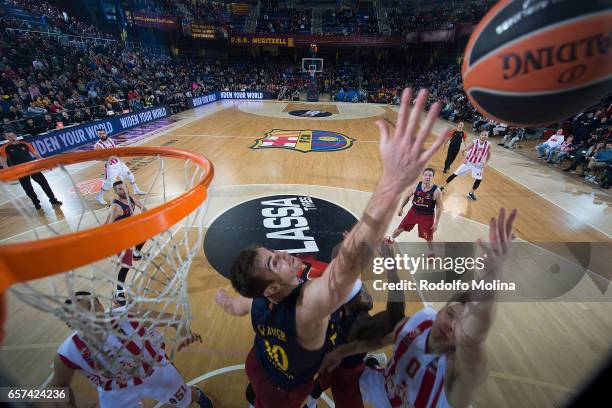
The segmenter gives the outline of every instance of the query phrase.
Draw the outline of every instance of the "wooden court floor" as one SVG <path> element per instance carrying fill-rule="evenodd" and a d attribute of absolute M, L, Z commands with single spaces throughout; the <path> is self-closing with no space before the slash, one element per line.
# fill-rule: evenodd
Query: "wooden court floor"
<path fill-rule="evenodd" d="M 294 104 L 296 109 L 334 110 L 331 118 L 297 118 L 289 116 L 287 102 L 220 102 L 213 105 L 178 115 L 180 120 L 168 129 L 144 141 L 145 145 L 163 145 L 193 150 L 206 155 L 215 164 L 215 176 L 207 217 L 209 223 L 229 207 L 252 198 L 277 194 L 311 195 L 331 201 L 358 215 L 362 212 L 380 174 L 381 165 L 378 151 L 378 130 L 374 123 L 379 117 L 395 122 L 396 110 L 385 106 L 344 104 Z M 476 393 L 473 407 L 557 407 L 573 395 L 610 352 L 612 341 L 612 304 L 608 293 L 606 302 L 573 301 L 502 303 L 487 344 L 491 371 L 489 379 Z M 610 196 L 603 194 L 591 209 L 581 200 L 581 212 L 568 210 L 567 205 L 550 199 L 537 188 L 547 180 L 535 181 L 530 185 L 518 181 L 525 166 L 507 167 L 513 157 L 495 146 L 493 159 L 505 158 L 497 166 L 487 169 L 475 203 L 464 198 L 473 181 L 468 177 L 457 178 L 444 193 L 445 211 L 436 240 L 471 241 L 486 237 L 488 221 L 503 206 L 520 210 L 515 228 L 518 238 L 527 242 L 547 244 L 558 242 L 610 242 L 609 215 Z M 218 407 L 244 407 L 245 374 L 241 367 L 252 344 L 253 334 L 249 318 L 230 318 L 214 304 L 214 294 L 220 288 L 230 289 L 229 282 L 212 268 L 202 251 L 192 265 L 188 279 L 194 330 L 202 335 L 204 343 L 189 347 L 177 356 L 175 363 L 187 381 L 193 380 L 209 393 Z M 47 379 L 56 349 L 70 331 L 63 323 L 22 303 L 10 294 L 6 341 L 0 349 L 1 366 L 21 385 L 41 385 Z M 300 152 L 282 149 L 251 149 L 255 141 L 274 129 L 291 130 L 323 130 L 339 133 L 355 140 L 352 148 L 331 152 Z M 80 203 L 70 192 L 68 184 L 53 184 L 53 176 L 48 176 L 58 197 L 65 203 L 59 210 L 46 207 L 38 219 L 41 224 L 57 223 L 80 214 Z M 14 241 L 14 236 L 28 232 L 28 227 L 6 197 L 0 197 L 0 240 Z M 74 384 L 79 406 L 96 407 L 96 391 L 79 375 Z M 100 178 L 103 165 L 99 164 L 75 170 L 72 176 L 78 181 Z M 142 188 L 155 174 L 154 166 L 143 164 L 133 171 Z M 446 152 L 440 151 L 430 162 L 437 171 L 435 180 L 439 185 L 445 178 L 441 171 Z M 611 276 L 607 260 L 593 266 L 602 281 L 609 283 Z M 409 294 L 406 314 L 412 313 L 424 306 L 418 294 Z M 595 288 L 587 277 L 575 290 L 590 294 Z M 417 241 L 416 234 L 403 234 L 402 240 Z M 90 194 L 88 201 L 100 211 L 104 211 Z M 572 203 L 574 186 L 563 199 Z M 440 131 L 446 124 L 441 120 L 433 131 Z M 525 268 L 536 267 L 537 260 L 525 263 Z M 380 310 L 385 304 L 377 301 L 375 308 Z"/>

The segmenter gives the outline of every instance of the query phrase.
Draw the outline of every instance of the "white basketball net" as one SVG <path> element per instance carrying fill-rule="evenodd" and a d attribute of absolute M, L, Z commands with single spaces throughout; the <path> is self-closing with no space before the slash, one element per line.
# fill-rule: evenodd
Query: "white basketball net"
<path fill-rule="evenodd" d="M 190 324 L 192 319 L 187 290 L 187 275 L 194 257 L 202 250 L 203 224 L 207 200 L 194 212 L 166 231 L 147 240 L 141 252 L 142 259 L 133 261 L 131 266 L 121 261 L 131 248 L 126 248 L 122 253 L 61 274 L 13 286 L 8 292 L 22 301 L 43 311 L 51 313 L 77 331 L 89 351 L 91 365 L 103 381 L 112 381 L 121 384 L 135 377 L 145 378 L 150 372 L 152 366 L 167 363 L 164 354 L 171 360 L 176 352 L 191 336 Z M 94 194 L 87 194 L 78 178 L 79 170 L 84 164 L 79 163 L 44 173 L 52 187 L 69 182 L 75 192 L 70 200 L 65 199 L 65 194 L 58 197 L 64 202 L 63 207 L 77 213 L 52 223 L 35 214 L 31 203 L 26 196 L 19 197 L 20 188 L 11 183 L 0 183 L 2 193 L 11 196 L 28 232 L 12 238 L 2 237 L 4 242 L 29 241 L 83 230 L 103 224 L 108 214 L 108 207 L 103 207 L 94 200 Z M 137 179 L 140 188 L 146 192 L 145 196 L 135 196 L 128 180 L 123 180 L 132 197 L 141 201 L 148 210 L 187 191 L 203 178 L 204 170 L 192 161 L 150 156 L 144 157 L 121 158 L 131 168 L 141 165 L 148 178 Z M 125 267 L 129 268 L 124 284 L 118 281 L 119 270 Z M 93 298 L 97 298 L 105 310 L 101 313 L 94 310 Z M 111 189 L 105 196 L 110 203 L 116 196 Z M 77 291 L 88 291 L 92 296 L 74 296 Z M 85 162 L 96 166 L 102 168 L 101 162 Z M 39 194 L 42 203 L 47 201 L 44 195 Z"/>

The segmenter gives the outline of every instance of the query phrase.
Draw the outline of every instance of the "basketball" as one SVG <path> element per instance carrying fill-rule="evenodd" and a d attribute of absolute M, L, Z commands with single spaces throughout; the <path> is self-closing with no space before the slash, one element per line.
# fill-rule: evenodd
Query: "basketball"
<path fill-rule="evenodd" d="M 462 68 L 465 92 L 474 106 L 487 117 L 506 123 L 527 126 L 541 125 L 559 122 L 594 104 L 612 90 L 612 56 L 609 51 L 612 11 L 609 1 L 601 0 L 569 1 L 519 1 L 503 0 L 498 3 L 485 15 L 472 34 L 466 48 Z"/>

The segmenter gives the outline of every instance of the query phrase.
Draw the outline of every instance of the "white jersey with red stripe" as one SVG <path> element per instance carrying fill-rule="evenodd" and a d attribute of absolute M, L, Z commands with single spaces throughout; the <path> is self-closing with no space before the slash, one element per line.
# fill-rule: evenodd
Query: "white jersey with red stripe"
<path fill-rule="evenodd" d="M 425 352 L 427 339 L 437 312 L 431 308 L 424 308 L 412 316 L 397 330 L 393 352 L 393 357 L 383 372 L 385 389 L 391 408 L 409 406 L 416 408 L 450 408 L 444 392 L 444 384 L 447 354 L 434 354 Z"/>
<path fill-rule="evenodd" d="M 475 139 L 466 157 L 466 161 L 469 163 L 482 165 L 487 158 L 490 148 L 491 144 L 488 140 L 482 141 L 479 139 Z"/>
<path fill-rule="evenodd" d="M 94 148 L 95 149 L 110 149 L 115 148 L 117 147 L 114 141 L 111 139 L 107 137 L 108 138 L 104 140 L 100 139 L 95 143 Z M 106 161 L 106 165 L 111 166 L 116 165 L 121 163 L 121 161 L 118 157 L 114 156 L 112 156 Z"/>
<path fill-rule="evenodd" d="M 117 355 L 113 359 L 119 362 L 120 368 L 113 370 L 114 374 L 112 378 L 99 374 L 103 367 L 110 369 L 110 362 L 100 359 L 89 349 L 77 332 L 70 335 L 58 349 L 58 357 L 69 367 L 76 370 L 82 370 L 86 377 L 101 391 L 108 391 L 121 389 L 142 384 L 145 379 L 151 375 L 157 369 L 146 362 L 139 362 L 139 358 L 142 352 L 147 361 L 155 360 L 158 364 L 163 365 L 168 363 L 165 355 L 164 346 L 154 329 L 141 328 L 136 332 L 139 326 L 138 322 L 123 319 L 120 324 L 121 330 L 132 340 L 121 339 L 113 334 L 108 335 L 104 348 L 109 355 Z"/>

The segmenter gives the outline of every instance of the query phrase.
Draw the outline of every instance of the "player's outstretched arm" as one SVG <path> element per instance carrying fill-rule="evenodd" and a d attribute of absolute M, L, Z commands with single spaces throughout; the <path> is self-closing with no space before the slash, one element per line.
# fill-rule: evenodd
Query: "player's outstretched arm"
<path fill-rule="evenodd" d="M 402 216 L 403 210 L 413 196 L 416 189 L 416 184 L 409 189 L 410 193 L 403 201 L 401 204 L 400 209 L 398 213 L 399 216 Z"/>
<path fill-rule="evenodd" d="M 117 205 L 116 204 L 112 204 L 110 208 L 106 219 L 105 224 L 109 224 L 114 222 L 121 214 L 122 212 L 121 208 Z"/>
<path fill-rule="evenodd" d="M 324 320 L 343 303 L 361 272 L 361 264 L 369 261 L 372 256 L 372 249 L 378 247 L 398 206 L 400 197 L 404 190 L 417 180 L 430 158 L 442 146 L 448 130 L 441 132 L 429 148 L 425 149 L 424 144 L 440 111 L 440 104 L 436 103 L 432 106 L 423 124 L 419 127 L 419 117 L 425 106 L 427 98 L 427 90 L 420 90 L 413 108 L 411 105 L 412 91 L 406 88 L 403 93 L 395 130 L 392 132 L 387 123 L 381 120 L 377 122 L 381 134 L 380 147 L 381 159 L 383 164 L 382 175 L 361 219 L 345 238 L 339 252 L 321 277 L 306 284 L 303 296 L 303 303 L 299 309 L 297 318 L 307 324 Z"/>
<path fill-rule="evenodd" d="M 384 336 L 380 336 L 366 340 L 355 341 L 342 345 L 325 355 L 321 365 L 320 372 L 331 372 L 340 364 L 343 359 L 349 356 L 370 352 L 394 344 L 394 331 Z"/>
<path fill-rule="evenodd" d="M 474 293 L 475 300 L 467 303 L 456 324 L 455 333 L 456 347 L 454 375 L 460 385 L 452 388 L 449 401 L 452 406 L 465 406 L 469 403 L 471 391 L 487 379 L 487 358 L 485 350 L 485 344 L 487 336 L 493 322 L 495 313 L 495 292 L 488 292 L 483 294 Z M 512 230 L 517 211 L 513 210 L 507 217 L 505 208 L 501 208 L 497 218 L 492 218 L 490 222 L 489 243 L 478 242 L 485 255 L 485 267 L 480 278 L 488 283 L 500 278 L 503 264 L 509 251 L 510 243 L 515 237 Z"/>
<path fill-rule="evenodd" d="M 215 302 L 224 309 L 225 312 L 233 316 L 244 316 L 250 313 L 253 299 L 248 298 L 238 295 L 234 297 L 230 297 L 225 289 L 219 289 L 215 296 Z"/>
<path fill-rule="evenodd" d="M 53 368 L 53 375 L 47 386 L 48 387 L 68 387 L 69 397 L 69 403 L 56 403 L 55 407 L 75 407 L 75 400 L 73 391 L 70 387 L 72 379 L 76 370 L 69 367 L 60 359 L 59 355 L 56 354 L 54 361 Z"/>

